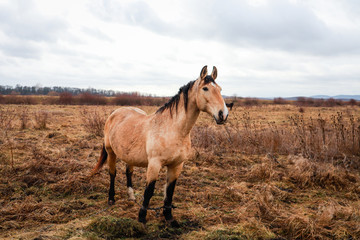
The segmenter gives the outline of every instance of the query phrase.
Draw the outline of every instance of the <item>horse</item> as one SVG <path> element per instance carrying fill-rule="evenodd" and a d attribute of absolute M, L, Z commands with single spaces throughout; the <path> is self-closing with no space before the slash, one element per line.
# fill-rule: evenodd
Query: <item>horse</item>
<path fill-rule="evenodd" d="M 203 66 L 199 77 L 180 88 L 177 94 L 155 112 L 149 115 L 136 107 L 123 107 L 116 110 L 110 115 L 106 121 L 104 129 L 104 142 L 98 162 L 92 171 L 94 176 L 107 160 L 109 168 L 110 184 L 108 196 L 108 204 L 112 206 L 115 202 L 115 194 L 114 185 L 116 174 L 116 158 L 126 162 L 127 191 L 129 200 L 135 200 L 132 182 L 133 167 L 146 167 L 146 185 L 142 205 L 138 214 L 138 221 L 146 225 L 146 217 L 151 197 L 153 196 L 156 181 L 158 180 L 159 172 L 162 167 L 167 167 L 167 178 L 164 193 L 164 199 L 163 214 L 166 221 L 175 227 L 179 226 L 172 214 L 172 200 L 176 182 L 182 170 L 184 162 L 192 156 L 190 133 L 201 111 L 208 113 L 214 119 L 217 124 L 224 124 L 228 117 L 228 110 L 221 94 L 221 87 L 214 81 L 217 77 L 217 69 L 214 65 L 211 75 L 207 75 L 207 66 Z"/>

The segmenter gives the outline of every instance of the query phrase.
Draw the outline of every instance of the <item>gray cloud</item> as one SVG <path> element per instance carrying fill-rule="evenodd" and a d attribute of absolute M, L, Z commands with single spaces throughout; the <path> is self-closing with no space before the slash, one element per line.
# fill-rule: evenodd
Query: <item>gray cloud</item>
<path fill-rule="evenodd" d="M 41 53 L 41 48 L 40 48 L 36 45 L 32 43 L 18 43 L 10 42 L 12 43 L 2 44 L 0 42 L 0 51 L 1 49 L 4 54 L 11 56 L 25 58 L 30 58 L 37 59 L 40 57 Z"/>
<path fill-rule="evenodd" d="M 215 26 L 214 35 L 228 42 L 236 44 L 245 44 L 247 43 L 272 47 L 281 47 L 285 46 L 290 49 L 297 45 L 319 40 L 326 34 L 327 30 L 325 26 L 314 14 L 304 7 L 292 4 L 287 1 L 277 0 L 271 2 L 271 5 L 259 6 L 254 7 L 249 5 L 245 2 L 241 1 L 226 1 L 225 4 L 216 0 L 206 15 L 214 14 L 210 19 L 211 22 L 208 24 Z M 206 19 L 206 16 L 202 16 L 199 20 Z"/>
<path fill-rule="evenodd" d="M 0 31 L 11 40 L 1 42 L 1 48 L 2 52 L 8 55 L 27 58 L 38 57 L 41 53 L 40 48 L 36 47 L 34 43 L 45 42 L 55 42 L 60 37 L 61 32 L 65 30 L 67 25 L 64 21 L 57 18 L 43 16 L 35 9 L 32 1 L 15 1 L 8 5 L 4 4 L 0 5 Z"/>
<path fill-rule="evenodd" d="M 160 19 L 152 8 L 144 1 L 136 1 L 123 6 L 114 1 L 103 1 L 96 14 L 104 20 L 115 21 L 142 27 L 162 35 L 168 35 L 183 39 L 201 39 L 213 40 L 243 47 L 254 46 L 258 48 L 283 50 L 289 52 L 303 52 L 307 54 L 322 55 L 351 54 L 360 53 L 360 36 L 359 32 L 334 29 L 328 26 L 307 6 L 300 2 L 294 3 L 284 0 L 273 0 L 270 5 L 252 6 L 248 2 L 235 0 L 223 1 L 212 0 L 205 3 L 201 1 L 185 1 L 184 7 L 186 14 L 184 21 L 180 23 L 170 24 L 164 19 Z"/>
<path fill-rule="evenodd" d="M 94 5 L 89 6 L 89 10 L 96 16 L 100 18 L 105 21 L 116 21 L 136 26 L 140 26 L 146 28 L 155 32 L 162 33 L 169 31 L 171 26 L 167 24 L 164 20 L 160 19 L 146 1 L 133 1 L 124 5 L 117 1 L 111 0 L 102 0 L 104 1 L 95 2 Z"/>
<path fill-rule="evenodd" d="M 206 23 L 212 27 L 201 35 L 211 37 L 211 31 L 214 38 L 238 46 L 253 46 L 270 49 L 278 49 L 290 52 L 301 52 L 313 54 L 329 55 L 345 53 L 359 53 L 360 47 L 358 43 L 360 39 L 359 34 L 354 32 L 338 31 L 331 29 L 323 22 L 307 7 L 300 3 L 296 4 L 283 0 L 271 1 L 271 4 L 262 6 L 250 6 L 245 1 L 234 1 L 225 2 L 215 1 L 213 5 L 199 17 L 197 21 L 203 25 Z"/>

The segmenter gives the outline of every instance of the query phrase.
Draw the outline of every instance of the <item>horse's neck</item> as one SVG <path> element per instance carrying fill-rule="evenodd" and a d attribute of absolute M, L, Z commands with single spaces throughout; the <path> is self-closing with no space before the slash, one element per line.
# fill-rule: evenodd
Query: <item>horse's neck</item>
<path fill-rule="evenodd" d="M 184 98 L 183 100 L 184 95 L 182 94 L 180 99 L 179 104 L 176 112 L 175 107 L 172 111 L 172 116 L 170 116 L 170 112 L 166 113 L 169 114 L 165 121 L 167 126 L 171 126 L 172 132 L 177 132 L 180 136 L 184 137 L 188 136 L 198 117 L 200 113 L 200 111 L 197 107 L 195 100 L 195 96 L 194 98 L 190 92 L 189 91 L 189 96 L 187 109 L 185 112 L 184 102 Z"/>
<path fill-rule="evenodd" d="M 175 121 L 176 127 L 178 127 L 178 131 L 182 131 L 184 137 L 188 135 L 195 124 L 199 116 L 200 112 L 200 111 L 197 107 L 196 103 L 192 101 L 191 102 L 190 98 L 188 104 L 186 112 L 185 109 L 182 105 L 178 110 L 179 110 L 178 114 L 174 114 L 174 118 L 178 118 Z"/>

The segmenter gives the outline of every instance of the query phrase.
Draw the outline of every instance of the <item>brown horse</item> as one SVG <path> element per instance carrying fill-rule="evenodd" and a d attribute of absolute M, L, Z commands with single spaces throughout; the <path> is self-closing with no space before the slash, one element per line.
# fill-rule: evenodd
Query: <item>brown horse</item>
<path fill-rule="evenodd" d="M 178 226 L 177 222 L 173 219 L 172 212 L 172 199 L 176 182 L 179 175 L 183 168 L 183 164 L 191 155 L 191 145 L 190 132 L 196 121 L 201 111 L 207 112 L 214 118 L 217 124 L 223 124 L 226 120 L 228 116 L 228 110 L 222 97 L 220 87 L 215 81 L 217 74 L 217 69 L 214 67 L 211 75 L 207 75 L 207 66 L 203 66 L 199 78 L 180 88 L 178 94 L 171 98 L 171 100 L 152 114 L 148 115 L 143 111 L 137 108 L 129 107 L 120 108 L 113 112 L 108 118 L 105 124 L 104 135 L 104 143 L 100 158 L 92 173 L 95 174 L 102 166 L 107 161 L 109 165 L 110 185 L 108 202 L 111 206 L 115 201 L 114 183 L 116 174 L 116 159 L 118 158 L 126 163 L 126 174 L 129 199 L 135 199 L 132 187 L 132 179 L 133 167 L 147 167 L 146 180 L 146 186 L 142 206 L 139 212 L 138 219 L 141 223 L 146 223 L 146 216 L 149 203 L 154 191 L 156 181 L 157 181 L 160 169 L 165 166 L 167 167 L 167 182 L 164 195 L 165 195 L 163 210 L 163 214 L 166 220 L 173 226 Z"/>

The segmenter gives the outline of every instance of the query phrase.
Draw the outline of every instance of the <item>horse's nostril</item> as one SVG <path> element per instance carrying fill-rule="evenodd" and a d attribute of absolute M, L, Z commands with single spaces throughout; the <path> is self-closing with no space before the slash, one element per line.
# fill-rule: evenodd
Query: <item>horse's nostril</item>
<path fill-rule="evenodd" d="M 219 114 L 219 120 L 223 121 L 224 119 L 223 112 L 224 111 L 220 110 L 218 116 Z"/>

